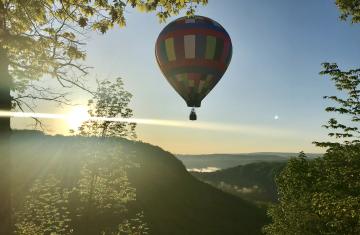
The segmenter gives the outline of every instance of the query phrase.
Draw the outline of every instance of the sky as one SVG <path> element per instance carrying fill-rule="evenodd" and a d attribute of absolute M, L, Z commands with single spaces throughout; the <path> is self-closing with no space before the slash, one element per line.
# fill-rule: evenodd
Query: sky
<path fill-rule="evenodd" d="M 212 153 L 277 152 L 323 152 L 324 150 L 313 146 L 312 141 L 326 139 L 326 130 L 321 127 L 330 116 L 323 109 L 329 104 L 321 98 L 325 95 L 332 95 L 337 93 L 330 81 L 319 75 L 322 62 L 336 62 L 344 69 L 359 66 L 360 56 L 360 25 L 354 25 L 339 20 L 339 13 L 333 1 L 323 0 L 290 1 L 286 0 L 232 0 L 220 1 L 210 0 L 207 6 L 198 8 L 197 14 L 209 17 L 220 23 L 230 35 L 233 45 L 233 56 L 229 68 L 219 83 L 202 102 L 202 107 L 197 110 L 198 118 L 197 124 L 205 128 L 188 128 L 194 125 L 188 121 L 189 109 L 164 78 L 155 60 L 154 47 L 158 35 L 166 23 L 161 25 L 154 14 L 145 14 L 129 8 L 126 13 L 127 23 L 126 28 L 115 28 L 104 35 L 97 33 L 90 33 L 86 49 L 88 53 L 86 63 L 94 68 L 90 71 L 89 82 L 90 87 L 95 78 L 112 80 L 119 76 L 123 78 L 126 87 L 134 96 L 131 104 L 136 118 L 176 120 L 184 122 L 182 127 L 146 125 L 139 124 L 137 130 L 139 140 L 159 146 L 173 153 L 189 153 L 193 154 Z M 65 134 L 68 126 L 61 121 L 50 121 L 48 132 Z M 86 104 L 88 98 L 82 91 L 75 91 L 72 96 L 74 102 Z M 68 108 L 61 109 L 45 105 L 37 111 L 48 112 L 65 112 Z M 20 127 L 25 124 L 14 119 L 14 125 Z M 168 19 L 167 23 L 183 15 Z"/>

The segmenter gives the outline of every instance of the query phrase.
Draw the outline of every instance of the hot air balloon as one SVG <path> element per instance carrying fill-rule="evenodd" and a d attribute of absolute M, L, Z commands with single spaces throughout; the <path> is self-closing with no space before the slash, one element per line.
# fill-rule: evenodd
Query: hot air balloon
<path fill-rule="evenodd" d="M 188 107 L 192 108 L 190 115 L 190 120 L 196 120 L 195 108 L 201 106 L 201 102 L 220 80 L 224 74 L 231 60 L 232 54 L 232 43 L 229 35 L 223 27 L 215 21 L 209 18 L 201 16 L 194 16 L 192 17 L 182 17 L 175 20 L 170 23 L 162 30 L 157 39 L 155 49 L 156 59 L 163 74 L 170 84 L 185 101 Z"/>

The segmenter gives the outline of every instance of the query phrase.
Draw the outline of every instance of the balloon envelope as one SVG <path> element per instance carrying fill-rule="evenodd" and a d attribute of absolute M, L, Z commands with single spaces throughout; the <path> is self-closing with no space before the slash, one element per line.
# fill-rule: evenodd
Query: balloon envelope
<path fill-rule="evenodd" d="M 206 17 L 199 16 L 195 16 L 190 18 L 184 17 L 178 19 L 170 23 L 161 31 L 156 42 L 155 52 L 157 61 L 162 72 L 168 81 L 177 92 L 186 102 L 189 107 L 200 107 L 202 100 L 214 87 L 219 81 L 225 72 L 231 60 L 232 54 L 232 43 L 229 35 L 223 27 L 215 21 Z"/>

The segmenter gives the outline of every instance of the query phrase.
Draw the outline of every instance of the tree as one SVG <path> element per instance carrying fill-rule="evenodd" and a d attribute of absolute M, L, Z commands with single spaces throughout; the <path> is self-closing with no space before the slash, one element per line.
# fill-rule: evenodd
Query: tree
<path fill-rule="evenodd" d="M 79 181 L 74 193 L 77 194 L 80 200 L 76 203 L 78 208 L 77 212 L 80 220 L 78 224 L 84 226 L 77 226 L 79 230 L 77 234 L 99 234 L 103 230 L 114 232 L 118 230 L 123 222 L 129 219 L 127 215 L 127 204 L 132 201 L 136 201 L 136 189 L 131 187 L 126 172 L 127 168 L 132 167 L 125 158 L 120 155 L 125 155 L 122 149 L 117 145 L 115 139 L 111 140 L 107 139 L 106 142 L 99 143 L 92 147 L 92 151 L 85 150 L 85 154 L 86 158 L 81 169 Z M 113 227 L 111 221 L 119 220 L 119 227 Z M 96 224 L 96 228 L 101 231 L 94 231 L 95 227 L 88 224 Z M 103 217 L 108 219 L 98 219 Z"/>
<path fill-rule="evenodd" d="M 80 63 L 86 56 L 83 46 L 84 34 L 87 30 L 96 30 L 104 33 L 115 25 L 125 26 L 124 12 L 127 6 L 149 12 L 154 11 L 162 22 L 171 15 L 179 13 L 181 9 L 186 9 L 188 14 L 192 14 L 199 3 L 206 4 L 208 0 L 144 0 L 115 1 L 95 0 L 31 0 L 27 1 L 17 0 L 0 0 L 0 109 L 6 111 L 16 107 L 22 110 L 26 108 L 33 109 L 27 102 L 26 99 L 42 99 L 63 102 L 64 95 L 56 93 L 46 88 L 34 86 L 33 82 L 45 76 L 54 77 L 63 87 L 76 86 L 86 90 L 79 77 L 87 73 L 88 67 Z M 0 202 L 0 234 L 11 234 L 10 223 L 11 208 L 10 197 L 10 166 L 9 154 L 6 143 L 10 134 L 10 117 L 0 117 L 0 139 L 2 150 L 0 162 Z"/>
<path fill-rule="evenodd" d="M 137 166 L 129 159 L 125 160 L 120 157 L 122 150 L 111 146 L 104 147 L 104 137 L 125 137 L 135 139 L 136 135 L 135 131 L 136 123 L 132 123 L 97 120 L 90 120 L 83 123 L 79 128 L 78 134 L 82 136 L 89 136 L 98 137 L 98 143 L 95 151 L 89 152 L 81 172 L 81 179 L 79 183 L 79 194 L 82 198 L 81 202 L 83 209 L 83 214 L 87 214 L 88 223 L 95 222 L 97 217 L 102 216 L 109 213 L 113 214 L 120 219 L 126 210 L 126 202 L 136 200 L 136 190 L 130 187 L 127 179 L 126 168 Z M 124 85 L 121 78 L 116 78 L 116 82 L 104 81 L 97 81 L 98 87 L 92 98 L 88 101 L 89 113 L 90 117 L 132 118 L 132 111 L 128 106 L 132 96 L 129 92 L 124 89 Z M 143 212 L 139 212 L 136 218 L 127 218 L 123 219 L 117 228 L 107 228 L 106 234 L 120 234 L 124 233 L 129 234 L 147 234 L 147 226 L 142 220 L 143 216 Z M 88 234 L 92 231 L 83 231 Z"/>
<path fill-rule="evenodd" d="M 359 182 L 360 168 L 360 139 L 358 125 L 360 118 L 360 93 L 359 86 L 360 82 L 359 69 L 345 71 L 341 71 L 336 64 L 325 63 L 321 74 L 329 75 L 334 82 L 337 89 L 346 93 L 342 97 L 332 96 L 323 97 L 335 101 L 338 105 L 325 108 L 329 112 L 335 112 L 346 119 L 341 123 L 332 117 L 324 127 L 330 130 L 329 136 L 337 138 L 338 142 L 313 142 L 318 146 L 328 148 L 324 157 L 309 161 L 303 153 L 297 158 L 289 161 L 285 168 L 276 179 L 278 189 L 279 203 L 271 207 L 268 212 L 274 221 L 264 229 L 267 234 L 335 234 L 360 234 L 360 228 L 360 186 Z"/>
<path fill-rule="evenodd" d="M 104 81 L 98 82 L 98 87 L 96 92 L 94 93 L 93 98 L 88 101 L 89 113 L 90 117 L 108 117 L 113 118 L 117 117 L 126 118 L 131 118 L 133 115 L 132 110 L 128 106 L 132 96 L 129 92 L 124 89 L 122 79 L 118 77 L 114 83 L 106 80 Z M 115 137 L 123 137 L 136 138 L 135 127 L 136 129 L 136 123 L 132 123 L 108 121 L 97 121 L 91 120 L 83 123 L 79 129 L 79 134 L 85 136 Z"/>
<path fill-rule="evenodd" d="M 339 142 L 314 142 L 317 146 L 324 147 L 334 147 L 343 144 L 347 145 L 360 144 L 360 132 L 359 128 L 360 118 L 360 69 L 352 69 L 347 71 L 343 71 L 339 69 L 336 63 L 323 63 L 324 70 L 319 74 L 325 75 L 329 75 L 331 80 L 335 82 L 335 87 L 340 91 L 345 93 L 344 97 L 332 96 L 324 96 L 324 99 L 328 99 L 334 101 L 338 105 L 327 107 L 324 111 L 336 113 L 342 116 L 344 120 L 340 122 L 335 118 L 331 118 L 324 127 L 330 131 L 329 136 L 338 139 L 344 139 L 343 143 Z"/>
<path fill-rule="evenodd" d="M 138 0 L 123 1 L 119 0 L 110 1 L 100 0 L 32 0 L 28 1 L 12 0 L 0 0 L 0 71 L 1 79 L 0 108 L 8 111 L 11 107 L 11 101 L 19 108 L 30 107 L 24 103 L 27 98 L 34 99 L 44 99 L 57 100 L 61 98 L 50 92 L 41 95 L 23 93 L 32 88 L 39 89 L 33 86 L 32 81 L 37 80 L 44 76 L 54 77 L 63 87 L 74 85 L 86 89 L 77 77 L 82 74 L 86 74 L 89 68 L 79 63 L 87 56 L 83 49 L 84 41 L 84 34 L 89 30 L 96 30 L 104 33 L 115 25 L 126 26 L 124 12 L 127 6 L 148 12 L 155 11 L 160 20 L 164 21 L 171 15 L 178 14 L 180 10 L 187 9 L 187 14 L 192 14 L 199 3 L 206 4 L 207 0 L 187 0 L 182 1 L 176 0 L 161 1 L 148 0 L 144 1 Z M 10 130 L 9 118 L 2 118 L 0 124 L 0 131 Z M 10 97 L 10 89 L 14 94 Z"/>
<path fill-rule="evenodd" d="M 360 234 L 360 185 L 358 177 L 360 172 L 360 145 L 349 146 L 333 147 L 321 158 L 310 160 L 303 155 L 290 160 L 285 168 L 277 178 L 279 200 L 278 204 L 272 205 L 268 211 L 273 222 L 264 229 L 267 234 L 283 235 L 288 234 L 300 235 L 304 234 L 311 235 L 331 234 L 335 235 L 340 234 Z"/>
<path fill-rule="evenodd" d="M 17 209 L 15 215 L 15 233 L 19 235 L 46 234 L 71 234 L 73 230 L 71 226 L 71 219 L 69 205 L 69 196 L 72 191 L 63 187 L 62 186 L 58 176 L 50 174 L 38 178 L 31 187 L 27 196 L 21 208 Z"/>
<path fill-rule="evenodd" d="M 351 22 L 354 23 L 359 23 L 360 21 L 360 0 L 336 0 L 336 4 L 341 12 L 340 19 L 345 20 L 346 20 L 349 18 L 351 18 Z"/>
<path fill-rule="evenodd" d="M 263 229 L 268 234 L 315 234 L 360 234 L 360 185 L 359 181 L 360 169 L 360 133 L 359 129 L 360 115 L 360 69 L 351 69 L 347 71 L 340 70 L 336 63 L 324 63 L 321 75 L 329 75 L 338 91 L 345 93 L 341 96 L 324 96 L 324 98 L 334 101 L 337 105 L 326 107 L 325 111 L 336 113 L 341 119 L 331 118 L 324 127 L 329 130 L 329 137 L 335 137 L 337 141 L 313 142 L 318 146 L 328 148 L 325 155 L 321 158 L 309 161 L 303 153 L 297 158 L 290 160 L 285 168 L 276 179 L 278 189 L 279 203 L 270 207 L 268 214 L 274 221 Z M 341 12 L 341 19 L 345 20 L 352 16 L 352 23 L 360 23 L 360 0 L 337 0 L 336 2 Z"/>
<path fill-rule="evenodd" d="M 77 151 L 76 155 L 69 157 L 77 159 L 69 164 L 69 159 L 64 159 L 65 155 L 54 161 L 58 161 L 40 174 L 26 181 L 29 188 L 21 186 L 21 194 L 17 196 L 14 211 L 15 234 L 23 235 L 46 234 L 95 234 L 130 234 L 134 235 L 147 234 L 148 226 L 144 219 L 144 214 L 138 206 L 133 206 L 136 199 L 136 190 L 128 181 L 127 170 L 135 165 L 129 163 L 128 158 L 136 157 L 130 152 L 126 152 L 117 138 L 106 138 L 99 144 L 99 138 L 90 138 L 72 137 L 75 142 L 72 146 L 72 151 Z M 69 174 L 69 165 L 76 165 L 74 170 Z M 43 155 L 44 159 L 52 156 Z"/>

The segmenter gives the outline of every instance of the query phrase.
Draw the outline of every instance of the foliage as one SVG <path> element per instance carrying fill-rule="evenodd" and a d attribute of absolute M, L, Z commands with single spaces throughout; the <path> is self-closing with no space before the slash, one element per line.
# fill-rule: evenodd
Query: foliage
<path fill-rule="evenodd" d="M 78 213 L 86 216 L 86 220 L 90 223 L 94 222 L 101 223 L 95 218 L 102 216 L 121 218 L 126 214 L 127 210 L 126 205 L 130 202 L 136 200 L 136 190 L 130 186 L 126 172 L 127 167 L 136 167 L 136 164 L 127 158 L 119 158 L 118 155 L 123 151 L 115 145 L 104 146 L 104 139 L 100 139 L 94 150 L 85 152 L 86 158 L 81 169 L 81 174 L 77 189 L 78 205 Z M 132 96 L 129 92 L 124 89 L 122 79 L 118 77 L 115 82 L 105 81 L 98 82 L 98 86 L 97 91 L 93 94 L 93 98 L 88 101 L 89 111 L 89 115 L 92 117 L 128 118 L 132 117 L 132 111 L 128 106 Z M 79 135 L 86 136 L 109 137 L 123 137 L 136 138 L 135 127 L 135 123 L 118 122 L 98 120 L 90 120 L 83 123 L 79 130 Z M 142 221 L 138 218 L 127 218 L 125 217 L 118 227 L 110 226 L 106 221 L 100 226 L 106 228 L 105 234 L 118 232 L 124 230 L 128 230 L 129 234 L 146 234 L 147 224 Z M 143 212 L 140 212 L 142 216 L 143 218 Z"/>
<path fill-rule="evenodd" d="M 148 232 L 149 228 L 148 228 L 146 223 L 144 223 L 144 216 L 143 212 L 139 212 L 141 213 L 137 213 L 135 218 L 127 219 L 123 220 L 121 224 L 119 224 L 118 229 L 116 232 L 111 232 L 111 235 L 118 235 L 127 234 L 136 235 L 149 234 Z M 103 235 L 107 235 L 104 231 Z"/>
<path fill-rule="evenodd" d="M 73 231 L 70 224 L 71 221 L 68 203 L 70 191 L 60 186 L 60 180 L 54 175 L 50 174 L 37 179 L 32 186 L 21 209 L 16 212 L 15 217 L 16 221 L 15 226 L 15 234 L 23 235 L 42 234 L 71 234 Z"/>
<path fill-rule="evenodd" d="M 331 118 L 325 128 L 330 130 L 329 136 L 345 140 L 341 142 L 313 142 L 319 147 L 329 147 L 324 157 L 313 160 L 308 160 L 303 153 L 298 158 L 290 160 L 286 167 L 276 180 L 279 197 L 279 203 L 273 206 L 268 212 L 274 221 L 264 229 L 267 234 L 343 234 L 360 234 L 360 185 L 359 181 L 360 169 L 360 151 L 359 128 L 358 124 L 360 120 L 360 92 L 359 88 L 360 80 L 360 69 L 341 71 L 336 64 L 324 63 L 324 70 L 321 74 L 330 76 L 338 90 L 345 93 L 345 97 L 329 96 L 323 97 L 336 102 L 337 106 L 326 107 L 326 111 L 336 113 L 341 117 L 350 118 L 340 123 L 335 118 Z"/>
<path fill-rule="evenodd" d="M 328 135 L 344 141 L 342 142 L 313 142 L 319 147 L 329 147 L 324 157 L 309 161 L 304 154 L 300 154 L 299 158 L 293 159 L 289 162 L 282 173 L 277 178 L 278 191 L 280 200 L 278 204 L 272 206 L 268 213 L 273 220 L 271 224 L 265 227 L 264 231 L 268 234 L 334 234 L 360 234 L 360 183 L 359 179 L 360 171 L 360 133 L 359 129 L 360 113 L 360 69 L 351 69 L 347 71 L 341 71 L 336 63 L 323 63 L 324 70 L 320 74 L 330 76 L 337 89 L 346 94 L 342 96 L 325 96 L 324 98 L 334 101 L 337 105 L 325 108 L 326 112 L 333 112 L 344 118 L 341 122 L 334 118 L 330 119 L 324 127 L 330 131 Z M 344 21 L 350 16 L 354 24 L 360 22 L 360 0 L 337 0 L 336 3 L 342 13 L 341 17 Z"/>
<path fill-rule="evenodd" d="M 129 118 L 133 117 L 132 110 L 128 106 L 132 96 L 129 92 L 124 89 L 122 79 L 118 77 L 115 82 L 105 81 L 98 82 L 98 86 L 97 90 L 94 94 L 93 98 L 88 101 L 89 113 L 90 117 Z M 91 120 L 83 123 L 79 129 L 79 134 L 84 136 L 119 137 L 127 137 L 135 139 L 136 135 L 135 131 L 136 123 L 121 122 L 97 120 Z"/>
<path fill-rule="evenodd" d="M 323 75 L 329 75 L 331 80 L 333 80 L 337 89 L 345 93 L 346 97 L 344 98 L 336 96 L 324 96 L 324 99 L 328 99 L 336 102 L 339 105 L 328 107 L 324 110 L 328 112 L 338 113 L 344 117 L 348 117 L 349 120 L 345 120 L 345 123 L 341 123 L 332 117 L 324 127 L 330 130 L 329 136 L 332 137 L 344 139 L 344 144 L 348 145 L 360 143 L 360 132 L 359 128 L 360 118 L 360 69 L 352 69 L 347 71 L 343 71 L 339 69 L 337 64 L 333 63 L 323 63 L 324 70 L 320 73 Z M 337 142 L 315 142 L 316 146 L 327 147 L 331 147 L 341 145 Z"/>
<path fill-rule="evenodd" d="M 148 12 L 156 12 L 161 22 L 172 15 L 178 14 L 180 10 L 186 9 L 188 15 L 192 15 L 197 4 L 206 4 L 208 0 L 144 0 L 131 0 L 127 1 L 115 0 L 111 1 L 99 0 L 0 0 L 0 68 L 1 82 L 0 106 L 8 111 L 12 108 L 27 109 L 33 110 L 33 105 L 28 101 L 39 100 L 53 101 L 63 104 L 68 103 L 65 93 L 55 92 L 47 87 L 40 86 L 36 81 L 45 76 L 54 78 L 64 87 L 76 86 L 93 93 L 82 82 L 82 77 L 87 74 L 89 68 L 81 63 L 87 57 L 83 47 L 87 30 L 94 30 L 104 33 L 115 25 L 124 26 L 126 22 L 124 14 L 126 7 L 136 8 Z M 6 190 L 6 185 L 2 184 L 0 188 L 4 188 L 3 201 L 8 202 L 10 197 L 10 190 Z M 10 118 L 6 118 L 0 125 L 3 130 L 10 130 Z M 5 172 L 9 169 L 8 165 L 2 164 L 1 172 Z M 10 203 L 6 203 L 3 207 L 9 207 Z M 128 133 L 133 132 L 134 124 Z"/>
<path fill-rule="evenodd" d="M 254 202 L 274 202 L 278 200 L 275 181 L 275 177 L 282 171 L 286 164 L 284 160 L 279 162 L 257 162 L 224 169 L 213 172 L 192 172 L 192 175 L 205 182 L 209 183 L 215 187 L 244 199 Z"/>
<path fill-rule="evenodd" d="M 85 160 L 80 172 L 80 178 L 78 184 L 78 191 L 81 205 L 85 207 L 94 207 L 100 214 L 110 208 L 115 213 L 119 214 L 126 209 L 124 206 L 127 202 L 135 200 L 136 196 L 135 189 L 131 188 L 126 173 L 126 168 L 131 166 L 126 163 L 126 159 L 117 157 L 122 152 L 117 146 L 108 146 L 108 148 L 102 148 L 97 143 L 98 148 L 85 154 L 87 155 L 87 159 Z"/>
<path fill-rule="evenodd" d="M 268 222 L 264 210 L 236 197 L 220 191 L 196 179 L 190 175 L 180 161 L 171 154 L 158 147 L 121 138 L 109 138 L 70 136 L 51 136 L 22 131 L 15 131 L 12 136 L 13 153 L 12 158 L 16 167 L 13 172 L 14 198 L 14 204 L 20 210 L 29 188 L 39 176 L 39 171 L 43 177 L 55 173 L 61 183 L 61 187 L 70 189 L 77 188 L 81 179 L 84 186 L 89 185 L 89 179 L 86 172 L 80 173 L 91 153 L 96 153 L 98 157 L 105 157 L 112 153 L 105 150 L 108 149 L 116 150 L 116 157 L 126 164 L 130 160 L 137 163 L 140 167 L 126 167 L 126 179 L 121 172 L 120 177 L 128 180 L 132 189 L 136 189 L 136 200 L 130 195 L 124 207 L 115 207 L 116 203 L 108 209 L 103 207 L 99 209 L 95 206 L 90 211 L 89 207 L 85 207 L 88 201 L 79 202 L 78 191 L 72 190 L 69 199 L 70 223 L 74 234 L 100 235 L 102 231 L 106 234 L 128 234 L 120 231 L 130 231 L 134 234 L 144 234 L 144 230 L 150 234 L 170 234 L 174 235 L 193 234 L 261 234 L 260 230 L 263 225 Z M 117 168 L 110 159 L 104 164 L 99 166 L 109 169 Z M 93 203 L 97 205 L 106 205 L 105 201 L 111 202 L 113 198 L 107 198 L 103 195 L 100 203 Z M 102 183 L 112 176 L 100 177 Z M 115 195 L 111 192 L 116 191 L 117 187 L 111 188 L 110 195 Z M 84 188 L 83 192 L 89 192 L 89 188 Z M 103 187 L 105 192 L 109 187 Z M 138 216 L 143 212 L 144 217 Z M 83 210 L 77 210 L 81 206 Z"/>
<path fill-rule="evenodd" d="M 313 160 L 309 160 L 302 154 L 297 158 L 290 160 L 283 172 L 277 177 L 278 191 L 280 199 L 279 204 L 272 206 L 268 213 L 273 218 L 273 223 L 265 227 L 266 234 L 275 234 L 279 235 L 284 234 L 305 234 L 309 235 L 328 234 L 360 234 L 360 201 L 360 183 L 358 178 L 360 170 L 360 145 L 355 146 L 343 146 L 329 150 L 324 157 Z"/>
<path fill-rule="evenodd" d="M 148 226 L 144 219 L 144 213 L 140 211 L 136 213 L 135 209 L 129 213 L 128 204 L 136 201 L 136 192 L 135 188 L 131 187 L 126 172 L 127 169 L 133 167 L 133 165 L 129 165 L 126 157 L 118 157 L 122 152 L 118 145 L 112 144 L 104 146 L 95 145 L 94 151 L 90 151 L 86 144 L 80 143 L 82 147 L 81 153 L 86 157 L 80 164 L 80 173 L 77 178 L 73 179 L 71 185 L 66 185 L 65 180 L 68 176 L 57 169 L 57 174 L 46 172 L 40 177 L 35 180 L 25 197 L 24 202 L 19 204 L 16 209 L 16 234 L 22 235 L 43 234 L 99 234 L 103 231 L 106 234 L 114 234 L 126 231 L 126 234 L 147 234 Z"/>
<path fill-rule="evenodd" d="M 81 218 L 89 223 L 97 223 L 100 227 L 105 229 L 106 233 L 113 233 L 122 229 L 126 230 L 131 223 L 133 233 L 127 234 L 146 234 L 147 224 L 142 220 L 144 216 L 142 210 L 136 218 L 131 218 L 128 214 L 127 204 L 136 200 L 136 190 L 130 184 L 126 172 L 127 168 L 136 166 L 130 163 L 127 157 L 118 157 L 122 152 L 121 147 L 114 145 L 107 145 L 105 148 L 98 143 L 94 145 L 97 146 L 93 151 L 86 151 L 85 154 L 87 157 L 82 166 L 78 183 L 73 195 L 77 198 L 77 208 L 76 212 Z M 112 220 L 119 221 L 118 227 L 114 226 L 107 220 Z M 85 228 L 80 228 L 80 231 L 87 233 L 86 225 Z M 104 217 L 109 219 L 104 221 L 97 218 Z"/>
<path fill-rule="evenodd" d="M 351 18 L 352 23 L 359 23 L 360 21 L 360 0 L 336 0 L 336 4 L 340 10 L 341 14 L 340 18 L 343 20 L 345 20 L 349 18 Z"/>
<path fill-rule="evenodd" d="M 111 146 L 103 146 L 105 139 L 100 139 L 95 150 L 85 152 L 87 157 L 81 170 L 81 176 L 78 187 L 79 208 L 80 214 L 86 214 L 88 222 L 95 221 L 97 217 L 105 214 L 121 218 L 127 211 L 126 204 L 132 201 L 136 200 L 136 191 L 129 184 L 126 172 L 127 167 L 136 167 L 137 165 L 128 158 L 119 158 L 118 155 L 123 151 L 115 145 Z M 89 111 L 89 115 L 92 117 L 128 118 L 132 117 L 132 111 L 128 106 L 132 95 L 124 89 L 122 79 L 118 77 L 115 82 L 105 81 L 98 82 L 98 87 L 92 98 L 88 101 Z M 90 120 L 83 123 L 79 130 L 78 134 L 84 136 L 111 137 L 123 137 L 136 138 L 135 128 L 137 123 L 118 122 L 98 120 Z M 131 234 L 146 234 L 147 224 L 140 220 L 143 216 L 143 211 L 140 218 L 124 218 L 117 228 L 109 227 L 105 222 L 102 227 L 107 227 L 105 234 L 127 231 Z"/>
<path fill-rule="evenodd" d="M 86 75 L 89 67 L 83 65 L 81 61 L 85 59 L 86 55 L 84 47 L 87 31 L 94 30 L 104 33 L 116 25 L 125 26 L 126 22 L 124 14 L 128 8 L 135 8 L 147 12 L 155 12 L 160 20 L 164 21 L 172 15 L 178 14 L 182 10 L 186 10 L 189 15 L 193 14 L 197 5 L 206 4 L 208 0 L 144 0 L 134 0 L 126 1 L 116 0 L 112 1 L 98 0 L 31 0 L 27 1 L 17 0 L 0 0 L 0 48 L 5 49 L 5 53 L 0 55 L 5 58 L 0 63 L 7 63 L 4 68 L 8 67 L 12 82 L 11 89 L 13 93 L 13 106 L 22 109 L 32 107 L 28 100 L 39 99 L 66 103 L 65 94 L 57 93 L 34 82 L 44 76 L 53 77 L 64 87 L 77 86 L 90 92 L 82 82 L 81 75 Z"/>

